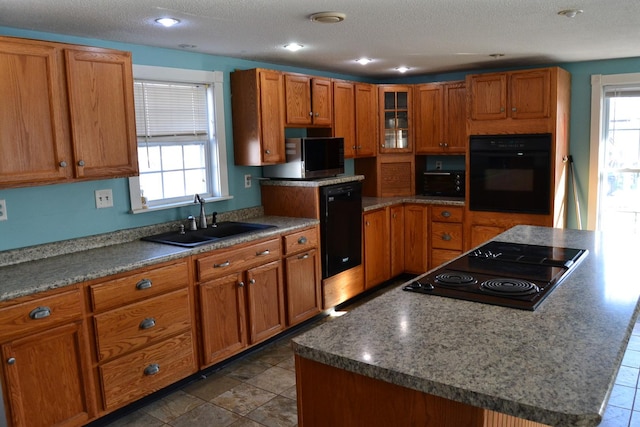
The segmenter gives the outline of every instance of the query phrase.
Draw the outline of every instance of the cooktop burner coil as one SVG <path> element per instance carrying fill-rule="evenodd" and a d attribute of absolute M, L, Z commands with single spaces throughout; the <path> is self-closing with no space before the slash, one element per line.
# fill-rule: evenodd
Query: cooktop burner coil
<path fill-rule="evenodd" d="M 472 276 L 468 274 L 459 272 L 443 272 L 434 277 L 434 283 L 445 286 L 466 286 L 476 284 L 477 280 Z"/>
<path fill-rule="evenodd" d="M 481 282 L 480 289 L 488 293 L 496 295 L 521 296 L 529 295 L 538 293 L 540 290 L 538 286 L 528 281 L 519 279 L 509 278 L 496 278 Z"/>

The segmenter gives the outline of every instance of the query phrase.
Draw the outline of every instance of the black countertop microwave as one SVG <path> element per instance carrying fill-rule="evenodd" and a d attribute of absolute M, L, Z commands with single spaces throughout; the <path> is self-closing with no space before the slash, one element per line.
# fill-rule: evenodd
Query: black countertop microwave
<path fill-rule="evenodd" d="M 286 163 L 266 166 L 263 167 L 263 176 L 269 178 L 292 179 L 314 179 L 330 177 L 344 173 L 344 137 L 305 137 L 303 138 L 286 138 L 285 143 Z"/>
<path fill-rule="evenodd" d="M 427 171 L 423 173 L 423 195 L 428 196 L 457 197 L 464 198 L 465 194 L 465 171 L 449 171 L 438 170 L 434 171 Z"/>

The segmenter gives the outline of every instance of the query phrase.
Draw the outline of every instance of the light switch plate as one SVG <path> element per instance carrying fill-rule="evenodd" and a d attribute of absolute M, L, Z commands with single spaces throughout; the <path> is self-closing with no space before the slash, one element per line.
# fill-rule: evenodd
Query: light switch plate
<path fill-rule="evenodd" d="M 95 193 L 96 208 L 100 209 L 103 208 L 113 207 L 113 198 L 112 189 L 105 189 L 103 190 L 96 190 Z"/>
<path fill-rule="evenodd" d="M 3 221 L 8 220 L 7 214 L 7 210 L 6 201 L 4 200 L 0 200 L 0 221 Z"/>

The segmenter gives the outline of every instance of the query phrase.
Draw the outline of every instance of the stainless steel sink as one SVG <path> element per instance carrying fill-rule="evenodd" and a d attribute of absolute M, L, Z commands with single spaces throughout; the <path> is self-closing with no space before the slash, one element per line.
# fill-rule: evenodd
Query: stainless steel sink
<path fill-rule="evenodd" d="M 191 231 L 187 231 L 183 234 L 177 231 L 173 232 L 168 232 L 142 238 L 142 240 L 184 247 L 196 247 L 202 245 L 248 233 L 259 231 L 276 227 L 272 225 L 228 221 L 226 222 L 219 222 L 216 227 L 212 227 Z"/>

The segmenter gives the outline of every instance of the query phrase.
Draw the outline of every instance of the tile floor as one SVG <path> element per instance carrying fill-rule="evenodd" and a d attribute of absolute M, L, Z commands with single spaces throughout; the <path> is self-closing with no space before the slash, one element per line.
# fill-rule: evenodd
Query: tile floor
<path fill-rule="evenodd" d="M 292 337 L 323 321 L 331 321 L 332 317 L 324 317 L 249 354 L 236 360 L 207 377 L 189 384 L 175 392 L 105 425 L 111 427 L 287 427 L 297 426 L 297 417 L 294 360 L 289 342 Z M 639 390 L 640 364 L 640 321 L 634 330 L 600 427 L 640 427 L 640 394 Z M 347 311 L 394 286 L 389 286 L 340 310 Z"/>

